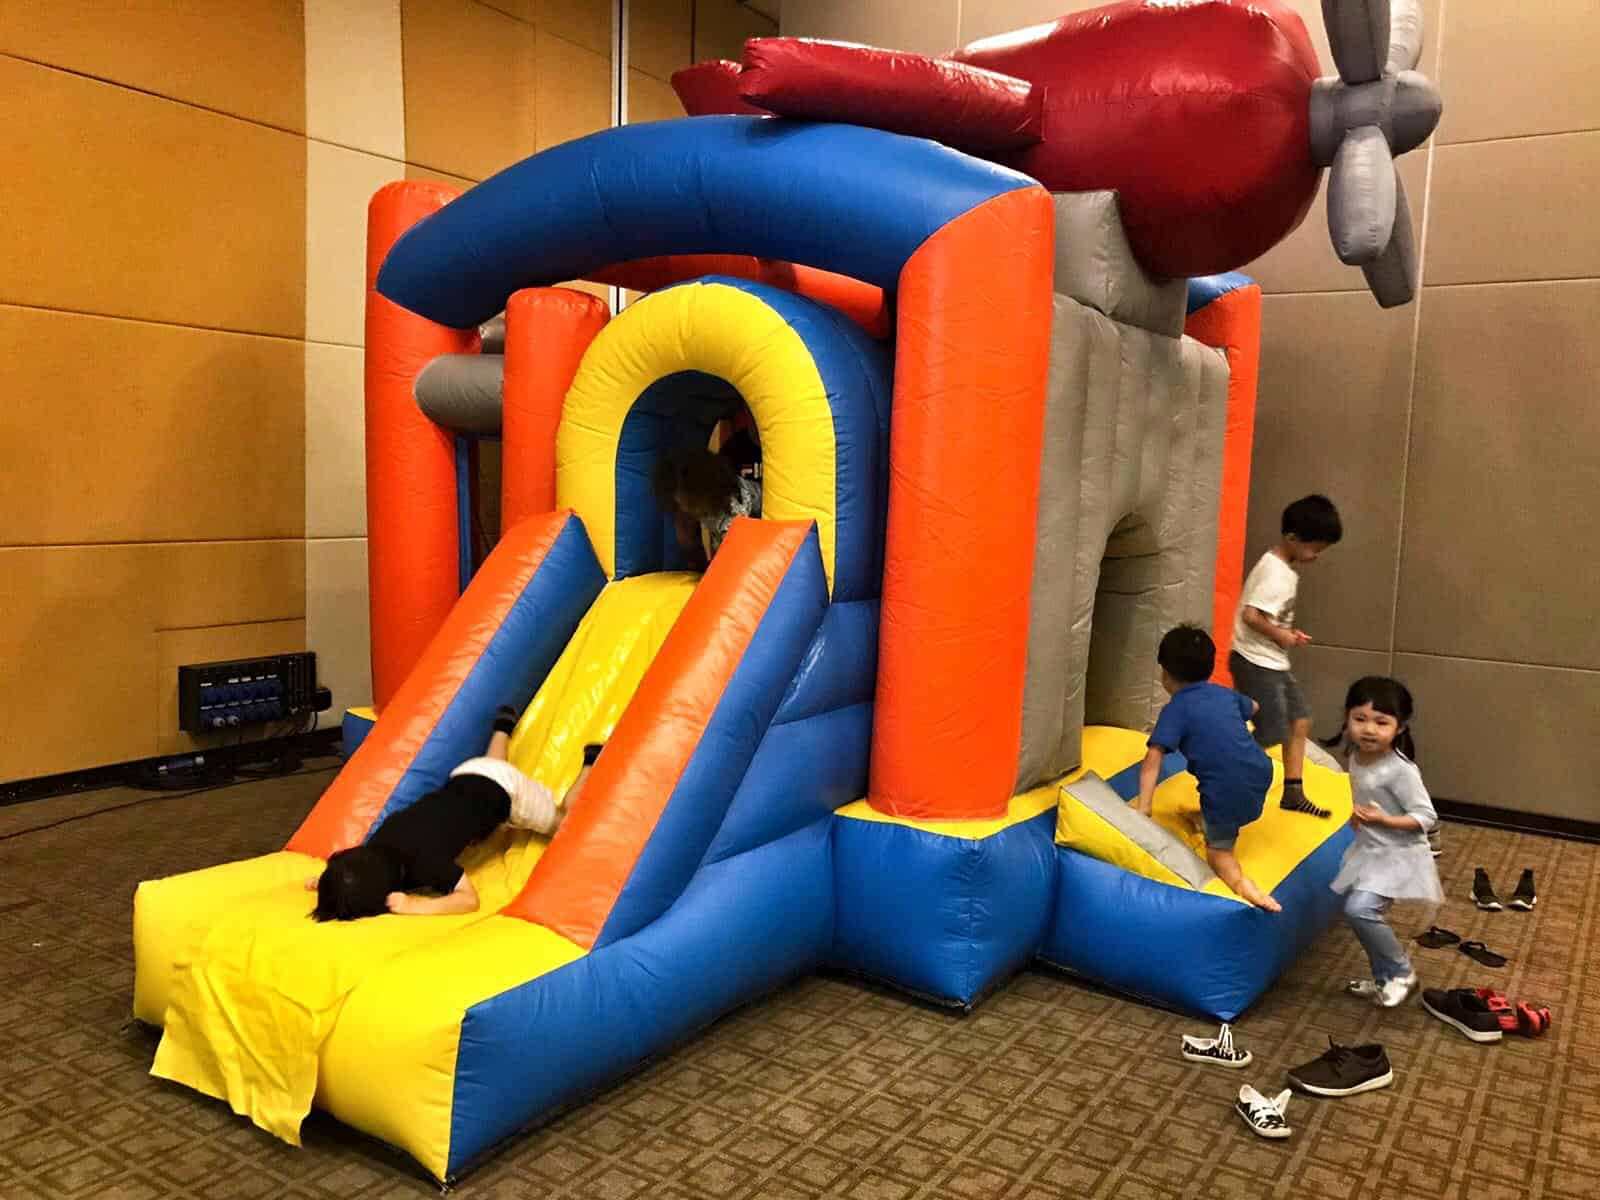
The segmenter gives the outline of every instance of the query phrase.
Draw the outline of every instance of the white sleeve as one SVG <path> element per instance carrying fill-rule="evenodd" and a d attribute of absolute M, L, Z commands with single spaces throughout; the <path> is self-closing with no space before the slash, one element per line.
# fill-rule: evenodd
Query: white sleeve
<path fill-rule="evenodd" d="M 1437 814 L 1418 768 L 1406 761 L 1396 771 L 1390 785 L 1391 793 L 1407 815 L 1417 819 L 1425 833 L 1438 824 Z"/>

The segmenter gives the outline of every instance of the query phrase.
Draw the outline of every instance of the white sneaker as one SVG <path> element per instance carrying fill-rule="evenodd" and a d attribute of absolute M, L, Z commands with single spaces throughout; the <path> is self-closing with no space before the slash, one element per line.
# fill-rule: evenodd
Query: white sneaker
<path fill-rule="evenodd" d="M 1395 1008 L 1404 1003 L 1416 988 L 1418 983 L 1418 977 L 1414 974 L 1390 979 L 1379 988 L 1376 997 L 1376 1003 L 1383 1008 Z"/>
<path fill-rule="evenodd" d="M 1374 980 L 1350 980 L 1345 987 L 1346 993 L 1359 998 L 1376 1001 L 1382 989 Z"/>
<path fill-rule="evenodd" d="M 1241 1087 L 1235 1109 L 1256 1134 L 1265 1138 L 1274 1139 L 1288 1138 L 1292 1131 L 1285 1119 L 1286 1106 L 1291 1095 L 1290 1089 L 1285 1089 L 1273 1098 L 1264 1097 L 1246 1084 Z"/>
<path fill-rule="evenodd" d="M 1217 1038 L 1200 1039 L 1184 1034 L 1182 1038 L 1182 1056 L 1191 1061 L 1220 1066 L 1231 1069 L 1242 1069 L 1252 1062 L 1251 1052 L 1235 1047 L 1230 1024 L 1221 1025 Z"/>

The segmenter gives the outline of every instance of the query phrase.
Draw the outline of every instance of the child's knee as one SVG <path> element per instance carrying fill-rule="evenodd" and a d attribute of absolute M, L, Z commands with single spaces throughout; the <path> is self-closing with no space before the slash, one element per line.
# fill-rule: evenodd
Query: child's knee
<path fill-rule="evenodd" d="M 1382 908 L 1373 896 L 1356 891 L 1352 891 L 1345 896 L 1344 913 L 1348 920 L 1364 922 L 1381 922 L 1383 918 Z"/>

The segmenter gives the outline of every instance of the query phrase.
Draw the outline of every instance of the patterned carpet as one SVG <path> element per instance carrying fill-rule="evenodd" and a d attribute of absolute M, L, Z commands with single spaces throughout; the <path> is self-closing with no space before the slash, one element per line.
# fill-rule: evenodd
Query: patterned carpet
<path fill-rule="evenodd" d="M 1441 866 L 1451 900 L 1438 922 L 1512 956 L 1504 971 L 1483 970 L 1454 950 L 1416 951 L 1425 982 L 1443 986 L 1485 980 L 1552 1005 L 1556 1029 L 1544 1041 L 1475 1046 L 1413 1006 L 1386 1015 L 1338 994 L 1363 961 L 1351 935 L 1337 928 L 1321 939 L 1235 1031 L 1257 1062 L 1240 1074 L 1184 1063 L 1176 1054 L 1180 1032 L 1210 1033 L 1202 1024 L 1101 994 L 1053 974 L 1026 972 L 964 1019 L 846 979 L 810 978 L 738 1013 L 590 1104 L 512 1144 L 457 1189 L 470 1198 L 579 1197 L 601 1200 L 830 1196 L 898 1200 L 915 1197 L 1307 1198 L 1590 1200 L 1600 1196 L 1600 856 L 1600 847 L 1450 825 Z M 147 1076 L 155 1038 L 124 1024 L 131 1004 L 130 897 L 137 880 L 277 849 L 330 777 L 324 773 L 97 811 L 140 799 L 136 792 L 0 809 L 0 1198 L 398 1198 L 436 1191 L 394 1156 L 319 1116 L 307 1123 L 305 1149 L 284 1147 L 213 1103 Z M 1276 1089 L 1283 1068 L 1316 1056 L 1329 1038 L 1385 1041 L 1396 1066 L 1395 1087 L 1343 1101 L 1292 1100 L 1293 1138 L 1274 1144 L 1255 1139 L 1229 1108 L 1240 1082 Z M 1536 915 L 1479 913 L 1463 900 L 1477 863 L 1508 893 L 1523 865 L 1537 868 L 1542 896 Z"/>

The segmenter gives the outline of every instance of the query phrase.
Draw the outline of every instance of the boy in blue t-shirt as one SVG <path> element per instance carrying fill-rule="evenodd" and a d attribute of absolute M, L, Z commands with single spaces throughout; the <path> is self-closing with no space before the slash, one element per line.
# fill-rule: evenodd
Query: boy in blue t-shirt
<path fill-rule="evenodd" d="M 1259 708 L 1255 701 L 1235 691 L 1209 683 L 1215 661 L 1215 644 L 1205 631 L 1193 625 L 1179 625 L 1164 636 L 1157 652 L 1164 688 L 1172 698 L 1162 712 L 1149 738 L 1149 749 L 1141 766 L 1136 809 L 1149 817 L 1164 755 L 1174 751 L 1182 753 L 1198 783 L 1208 864 L 1239 897 L 1266 911 L 1281 912 L 1281 906 L 1244 874 L 1233 849 L 1241 827 L 1260 817 L 1273 775 L 1271 763 L 1255 741 L 1246 723 Z"/>

